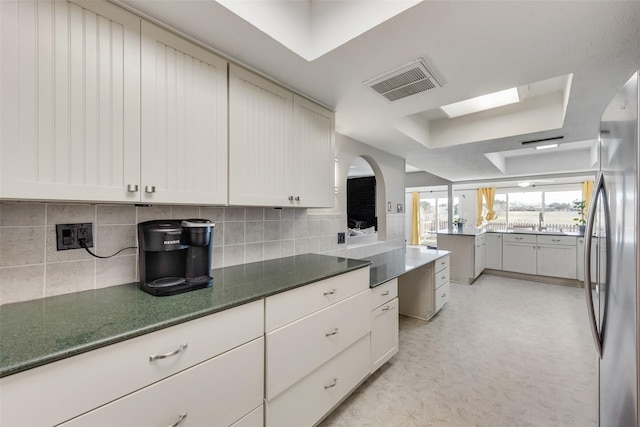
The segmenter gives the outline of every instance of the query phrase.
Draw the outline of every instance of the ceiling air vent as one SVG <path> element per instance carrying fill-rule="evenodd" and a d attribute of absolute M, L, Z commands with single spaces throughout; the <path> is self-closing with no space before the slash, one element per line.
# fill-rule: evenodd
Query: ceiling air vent
<path fill-rule="evenodd" d="M 423 59 L 418 59 L 395 70 L 385 74 L 363 82 L 391 102 L 441 86 L 439 82 L 427 68 Z"/>

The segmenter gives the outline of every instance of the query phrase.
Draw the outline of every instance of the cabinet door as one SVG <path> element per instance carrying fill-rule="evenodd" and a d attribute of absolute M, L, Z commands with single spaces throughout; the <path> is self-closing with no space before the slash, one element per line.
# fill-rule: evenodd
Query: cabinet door
<path fill-rule="evenodd" d="M 577 263 L 576 246 L 558 245 L 538 245 L 537 262 L 537 274 L 547 276 L 573 279 L 577 279 Z"/>
<path fill-rule="evenodd" d="M 153 24 L 142 21 L 142 150 L 142 200 L 151 203 L 178 203 L 227 204 L 227 62 L 202 48 Z"/>
<path fill-rule="evenodd" d="M 497 233 L 491 234 L 487 233 L 485 237 L 486 245 L 486 268 L 491 269 L 498 270 L 502 270 L 502 233 Z"/>
<path fill-rule="evenodd" d="M 293 161 L 292 140 L 293 93 L 269 81 L 231 64 L 229 82 L 229 204 L 249 206 L 293 206 L 292 181 Z"/>
<path fill-rule="evenodd" d="M 372 368 L 371 372 L 375 371 L 390 359 L 394 355 L 398 352 L 399 319 L 398 306 L 398 298 L 394 299 L 372 311 L 371 351 Z"/>
<path fill-rule="evenodd" d="M 485 267 L 486 259 L 485 260 L 486 254 L 486 245 L 485 241 L 484 236 L 478 236 L 475 241 L 474 266 L 474 278 L 476 278 L 484 271 Z"/>
<path fill-rule="evenodd" d="M 293 162 L 294 172 L 293 191 L 295 206 L 314 207 L 333 207 L 335 199 L 335 120 L 334 113 L 295 94 L 294 99 L 294 115 L 293 119 L 294 135 L 292 146 L 293 150 Z"/>
<path fill-rule="evenodd" d="M 535 275 L 537 270 L 536 264 L 536 245 L 532 243 L 523 243 L 521 244 L 508 242 L 504 241 L 503 244 L 503 270 Z"/>
<path fill-rule="evenodd" d="M 178 426 L 180 420 L 184 419 L 184 425 L 198 426 L 227 427 L 262 405 L 263 391 L 263 337 L 250 342 L 203 363 L 85 414 L 62 425 L 66 427 L 155 426 Z"/>
<path fill-rule="evenodd" d="M 109 2 L 79 1 L 73 3 L 62 1 L 2 0 L 0 6 L 2 63 L 0 84 L 1 100 L 1 155 L 0 198 L 34 199 L 124 201 L 139 201 L 139 193 L 126 191 L 128 186 L 132 189 L 139 185 L 140 151 L 140 19 Z"/>

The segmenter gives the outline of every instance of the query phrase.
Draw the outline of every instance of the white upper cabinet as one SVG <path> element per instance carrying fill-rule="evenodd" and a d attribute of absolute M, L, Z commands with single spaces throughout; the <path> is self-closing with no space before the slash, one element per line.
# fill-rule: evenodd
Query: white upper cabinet
<path fill-rule="evenodd" d="M 335 117 L 334 113 L 302 97 L 294 95 L 294 113 L 293 166 L 294 170 L 293 193 L 296 206 L 323 207 L 333 207 L 335 198 L 334 192 L 335 182 L 334 160 L 335 152 Z"/>
<path fill-rule="evenodd" d="M 149 203 L 178 203 L 227 204 L 227 62 L 208 51 L 178 36 L 155 25 L 142 21 L 142 128 L 141 132 L 142 148 L 141 199 Z"/>
<path fill-rule="evenodd" d="M 139 185 L 140 143 L 140 18 L 107 2 L 83 1 L 71 2 L 46 0 L 2 0 L 0 6 L 2 63 L 0 83 L 1 103 L 1 163 L 0 198 L 89 200 L 112 201 L 132 200 L 137 195 L 127 192 L 127 185 Z"/>
<path fill-rule="evenodd" d="M 236 205 L 315 207 L 333 207 L 333 201 L 334 127 L 333 113 L 300 97 L 294 96 L 292 92 L 241 68 L 231 65 L 229 83 L 229 204 Z"/>

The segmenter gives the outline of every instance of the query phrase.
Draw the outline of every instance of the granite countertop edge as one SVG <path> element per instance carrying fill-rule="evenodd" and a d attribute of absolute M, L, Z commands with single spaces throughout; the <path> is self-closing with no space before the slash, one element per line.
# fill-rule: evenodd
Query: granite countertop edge
<path fill-rule="evenodd" d="M 69 345 L 54 351 L 44 351 L 34 356 L 6 356 L 7 351 L 0 348 L 0 378 L 5 377 L 101 348 L 173 326 L 266 298 L 270 296 L 343 274 L 352 271 L 370 266 L 371 262 L 367 260 L 360 260 L 324 255 L 311 255 L 310 259 L 348 261 L 347 265 L 326 272 L 314 265 L 306 265 L 301 270 L 308 270 L 306 278 L 298 279 L 294 277 L 288 283 L 260 291 L 243 298 L 239 297 L 227 302 L 211 305 L 204 308 L 198 307 L 175 316 L 169 316 L 158 320 L 154 319 L 147 322 L 142 321 L 143 325 L 129 328 L 103 337 L 88 339 L 78 345 Z M 51 301 L 55 298 L 62 305 L 75 303 L 74 298 L 81 296 L 91 301 L 97 291 L 110 291 L 106 289 L 100 290 L 91 290 L 26 302 L 9 304 L 7 306 L 31 303 L 36 316 L 40 314 L 37 309 L 44 305 L 46 300 Z M 149 295 L 138 289 L 138 283 L 131 283 L 112 287 L 122 289 L 116 292 L 127 294 L 126 299 L 146 298 L 161 305 L 163 301 L 170 302 L 175 296 L 158 297 Z M 6 337 L 13 334 L 13 339 L 9 338 L 9 343 L 15 343 L 23 335 L 18 331 L 10 331 L 0 330 L 1 344 L 7 345 Z M 251 263 L 259 268 L 288 258 L 282 258 L 274 260 Z M 230 271 L 250 264 L 220 268 L 218 272 Z M 45 334 L 48 325 L 38 325 L 40 334 Z M 207 292 L 206 288 L 185 293 L 181 295 Z M 207 301 L 206 294 L 196 301 L 202 305 L 202 300 Z M 274 277 L 266 275 L 262 281 L 274 280 Z M 289 271 L 285 273 L 295 276 L 295 272 Z M 101 330 L 101 324 L 93 329 Z M 304 256 L 293 256 L 291 260 Z M 70 335 L 61 338 L 71 339 Z M 104 319 L 105 324 L 111 319 Z"/>

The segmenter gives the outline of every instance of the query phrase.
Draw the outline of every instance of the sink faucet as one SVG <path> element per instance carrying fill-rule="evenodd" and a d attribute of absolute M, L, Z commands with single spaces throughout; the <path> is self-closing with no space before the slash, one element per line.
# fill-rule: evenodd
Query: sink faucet
<path fill-rule="evenodd" d="M 539 212 L 539 218 L 538 231 L 541 231 L 546 229 L 546 226 L 542 225 L 544 224 L 544 216 L 543 212 Z"/>

